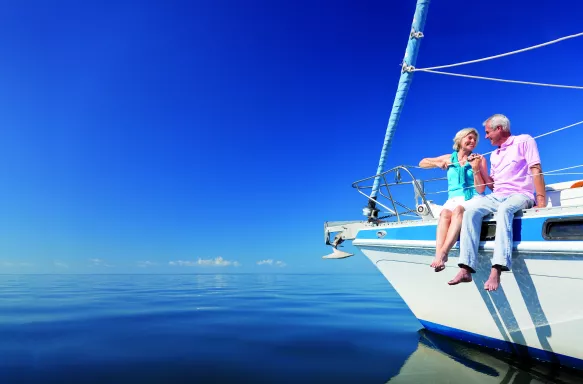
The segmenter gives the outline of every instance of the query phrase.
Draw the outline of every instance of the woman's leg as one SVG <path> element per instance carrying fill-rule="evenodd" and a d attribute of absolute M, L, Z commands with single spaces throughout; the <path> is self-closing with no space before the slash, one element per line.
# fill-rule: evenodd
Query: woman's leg
<path fill-rule="evenodd" d="M 441 258 L 441 263 L 437 263 L 434 267 L 436 272 L 440 272 L 441 270 L 445 269 L 445 264 L 448 260 L 448 254 L 451 249 L 458 239 L 460 233 L 463 216 L 465 210 L 463 206 L 460 205 L 455 208 L 452 213 L 449 227 L 443 243 L 440 249 L 436 250 L 436 254 L 442 255 Z"/>
<path fill-rule="evenodd" d="M 457 242 L 460 233 L 463 216 L 465 210 L 462 205 L 456 207 L 452 213 L 450 225 L 442 247 L 442 251 L 446 256 L 444 261 L 447 261 L 447 255 L 453 246 Z"/>
<path fill-rule="evenodd" d="M 437 226 L 436 237 L 436 248 L 435 257 L 431 264 L 431 268 L 436 268 L 440 265 L 443 265 L 443 258 L 444 256 L 441 250 L 443 246 L 449 229 L 452 216 L 452 211 L 447 209 L 443 209 L 440 215 L 440 218 Z"/>

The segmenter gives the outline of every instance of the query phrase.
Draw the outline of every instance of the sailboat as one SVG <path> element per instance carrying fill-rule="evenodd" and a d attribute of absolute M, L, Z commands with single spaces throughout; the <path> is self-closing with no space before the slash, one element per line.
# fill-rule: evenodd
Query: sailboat
<path fill-rule="evenodd" d="M 459 251 L 456 245 L 449 255 L 448 268 L 437 274 L 430 267 L 436 245 L 435 236 L 440 205 L 428 198 L 425 188 L 438 179 L 422 180 L 415 177 L 415 167 L 402 165 L 385 170 L 385 163 L 413 75 L 430 0 L 418 0 L 401 69 L 401 74 L 376 174 L 354 182 L 351 186 L 368 200 L 363 212 L 367 220 L 324 222 L 325 243 L 334 251 L 324 259 L 342 259 L 354 255 L 338 248 L 344 242 L 349 241 L 373 263 L 392 285 L 424 328 L 435 333 L 472 343 L 572 368 L 583 369 L 583 252 L 583 181 L 579 179 L 547 185 L 547 207 L 527 209 L 517 212 L 514 219 L 513 269 L 502 273 L 502 285 L 494 293 L 483 289 L 490 272 L 492 252 L 494 247 L 496 220 L 492 215 L 486 216 L 482 224 L 478 265 L 472 282 L 458 285 L 455 290 L 444 283 L 457 273 Z M 397 190 L 404 189 L 409 198 L 406 202 Z"/>

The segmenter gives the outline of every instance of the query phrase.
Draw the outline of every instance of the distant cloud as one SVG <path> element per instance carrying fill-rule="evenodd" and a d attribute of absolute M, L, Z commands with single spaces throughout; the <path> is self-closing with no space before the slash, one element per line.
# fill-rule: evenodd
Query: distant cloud
<path fill-rule="evenodd" d="M 184 260 L 170 261 L 168 265 L 176 266 L 180 266 L 191 267 L 200 266 L 223 267 L 230 266 L 239 267 L 241 264 L 237 261 L 232 261 L 226 260 L 220 256 L 213 259 L 203 259 L 199 258 L 198 260 L 194 261 Z"/>
<path fill-rule="evenodd" d="M 138 267 L 143 268 L 153 267 L 159 264 L 154 262 L 146 260 L 147 261 L 138 261 Z"/>
<path fill-rule="evenodd" d="M 194 261 L 187 261 L 179 260 L 177 261 L 171 261 L 170 260 L 169 265 L 174 266 L 185 266 L 189 267 L 196 266 L 196 262 Z"/>
<path fill-rule="evenodd" d="M 56 261 L 54 261 L 53 264 L 55 267 L 62 268 L 66 269 L 70 267 L 69 266 L 67 263 Z"/>
<path fill-rule="evenodd" d="M 112 265 L 108 264 L 105 260 L 97 258 L 91 258 L 93 259 L 89 259 L 92 265 L 92 266 L 103 267 L 112 267 Z"/>
<path fill-rule="evenodd" d="M 140 261 L 136 264 L 141 268 L 145 268 L 155 266 L 159 264 L 154 262 L 148 261 Z"/>
<path fill-rule="evenodd" d="M 0 261 L 0 266 L 7 267 L 30 267 L 34 265 L 33 263 L 27 262 L 18 262 L 6 261 L 2 261 L 1 263 Z"/>
<path fill-rule="evenodd" d="M 234 262 L 226 260 L 220 256 L 213 259 L 203 259 L 199 258 L 197 262 L 198 265 L 205 266 L 228 266 L 232 265 L 235 266 L 239 266 L 240 264 L 236 261 Z"/>
<path fill-rule="evenodd" d="M 264 259 L 266 260 L 261 260 L 257 262 L 257 265 L 266 265 L 278 267 L 284 267 L 287 265 L 286 263 L 282 261 L 278 261 L 271 259 Z"/>

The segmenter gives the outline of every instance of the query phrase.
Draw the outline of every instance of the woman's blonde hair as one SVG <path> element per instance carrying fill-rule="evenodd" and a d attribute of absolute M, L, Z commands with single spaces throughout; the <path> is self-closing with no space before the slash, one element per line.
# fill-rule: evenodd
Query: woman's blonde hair
<path fill-rule="evenodd" d="M 477 145 L 479 140 L 479 136 L 478 131 L 474 128 L 464 128 L 457 132 L 453 140 L 454 144 L 453 145 L 453 149 L 457 151 L 459 151 L 461 144 L 462 139 L 463 139 L 470 134 L 474 134 L 476 137 L 476 147 Z"/>

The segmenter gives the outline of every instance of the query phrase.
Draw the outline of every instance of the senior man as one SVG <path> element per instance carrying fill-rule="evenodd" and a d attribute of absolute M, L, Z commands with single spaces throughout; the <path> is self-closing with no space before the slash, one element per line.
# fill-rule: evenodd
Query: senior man
<path fill-rule="evenodd" d="M 535 203 L 539 207 L 546 207 L 545 186 L 538 149 L 535 140 L 529 135 L 524 134 L 515 136 L 511 134 L 509 118 L 500 114 L 495 114 L 484 122 L 486 137 L 497 149 L 490 154 L 491 167 L 489 175 L 480 168 L 481 155 L 474 155 L 470 160 L 474 171 L 475 185 L 485 184 L 494 192 L 467 204 L 462 223 L 460 242 L 459 273 L 447 284 L 454 285 L 464 282 L 471 282 L 477 261 L 481 227 L 483 217 L 491 213 L 495 213 L 496 221 L 496 234 L 491 273 L 483 288 L 489 291 L 495 291 L 499 286 L 501 272 L 511 270 L 513 243 L 513 230 L 512 226 L 515 213 L 522 209 L 532 208 Z M 536 191 L 536 197 L 532 192 Z"/>

